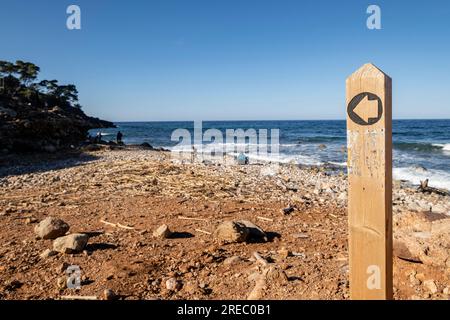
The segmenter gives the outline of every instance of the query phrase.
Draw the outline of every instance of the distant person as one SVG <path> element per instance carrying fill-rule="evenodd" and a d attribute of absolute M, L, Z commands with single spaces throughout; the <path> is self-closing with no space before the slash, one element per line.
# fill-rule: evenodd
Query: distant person
<path fill-rule="evenodd" d="M 95 139 L 95 143 L 100 143 L 102 139 L 102 136 L 101 132 L 97 132 Z"/>
<path fill-rule="evenodd" d="M 120 130 L 117 134 L 116 141 L 117 139 L 117 144 L 123 144 L 122 140 L 123 136 L 123 135 Z"/>

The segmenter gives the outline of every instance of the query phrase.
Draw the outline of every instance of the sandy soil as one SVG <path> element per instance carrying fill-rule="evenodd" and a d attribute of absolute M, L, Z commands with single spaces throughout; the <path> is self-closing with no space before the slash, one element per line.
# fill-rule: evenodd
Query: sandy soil
<path fill-rule="evenodd" d="M 169 153 L 138 150 L 121 150 L 66 156 L 25 157 L 21 159 L 3 159 L 0 163 L 0 299 L 58 299 L 66 295 L 94 296 L 103 299 L 104 290 L 110 289 L 118 299 L 246 299 L 255 287 L 255 273 L 261 272 L 261 267 L 254 257 L 256 251 L 287 278 L 275 276 L 259 294 L 260 299 L 349 299 L 345 175 L 328 175 L 325 169 L 284 166 L 275 174 L 268 174 L 261 165 L 237 166 L 221 166 L 213 164 L 191 164 L 174 161 Z M 449 267 L 437 264 L 413 263 L 395 257 L 394 263 L 395 299 L 448 299 Z M 76 254 L 61 254 L 41 259 L 40 254 L 46 249 L 52 249 L 52 240 L 38 240 L 34 233 L 35 224 L 49 216 L 60 218 L 70 224 L 70 232 L 88 233 L 90 239 L 84 251 Z M 269 242 L 219 244 L 212 233 L 222 221 L 243 219 L 251 221 L 267 233 Z M 60 278 L 65 279 L 65 270 L 70 264 L 81 267 L 82 283 L 80 290 L 66 289 Z M 169 239 L 153 238 L 153 231 L 165 223 L 173 233 Z M 176 281 L 175 290 L 169 290 L 166 281 L 172 278 Z M 286 215 L 281 211 L 291 205 L 296 210 Z M 430 291 L 428 279 L 436 284 L 437 292 Z M 432 198 L 445 205 L 449 199 Z M 449 243 L 443 243 L 444 248 L 450 248 Z"/>

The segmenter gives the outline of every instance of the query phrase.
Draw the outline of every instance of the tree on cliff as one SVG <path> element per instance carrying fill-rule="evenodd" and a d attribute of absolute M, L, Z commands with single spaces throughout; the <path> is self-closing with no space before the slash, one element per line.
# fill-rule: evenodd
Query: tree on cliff
<path fill-rule="evenodd" d="M 44 80 L 36 82 L 41 68 L 32 63 L 19 60 L 14 63 L 6 61 L 0 61 L 0 77 L 3 78 L 3 88 L 0 92 L 0 99 L 8 101 L 15 100 L 23 103 L 27 103 L 35 107 L 39 108 L 59 106 L 60 107 L 69 107 L 80 108 L 78 101 L 78 92 L 76 86 L 72 84 L 66 85 L 59 85 L 57 80 Z"/>
<path fill-rule="evenodd" d="M 32 63 L 18 60 L 14 63 L 0 60 L 0 154 L 12 152 L 30 152 L 38 151 L 53 152 L 82 145 L 88 137 L 89 130 L 93 129 L 114 127 L 113 123 L 88 116 L 81 110 L 78 101 L 78 92 L 76 86 L 72 84 L 62 85 L 56 80 L 46 80 L 38 79 L 40 68 Z"/>

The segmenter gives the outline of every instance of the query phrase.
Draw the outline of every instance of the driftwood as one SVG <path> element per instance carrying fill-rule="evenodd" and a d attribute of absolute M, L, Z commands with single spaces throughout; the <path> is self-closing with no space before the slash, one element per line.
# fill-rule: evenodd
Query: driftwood
<path fill-rule="evenodd" d="M 269 264 L 258 252 L 254 252 L 253 255 L 258 263 L 260 263 L 266 270 L 263 270 L 263 273 L 258 275 L 256 279 L 256 283 L 254 287 L 247 297 L 247 300 L 258 300 L 262 297 L 264 289 L 266 286 L 266 280 L 267 268 Z"/>
<path fill-rule="evenodd" d="M 194 218 L 188 217 L 178 216 L 178 219 L 185 220 L 200 221 L 205 222 L 209 221 L 206 219 L 198 218 Z"/>
<path fill-rule="evenodd" d="M 199 229 L 195 229 L 195 231 L 209 235 L 210 235 L 213 233 Z"/>
<path fill-rule="evenodd" d="M 265 267 L 269 266 L 268 265 L 268 261 L 263 258 L 262 258 L 258 252 L 254 252 L 254 254 L 253 254 L 257 262 L 258 262 L 264 266 Z"/>
<path fill-rule="evenodd" d="M 103 220 L 100 220 L 100 222 L 110 226 L 124 229 L 131 230 L 135 230 L 135 228 L 128 226 L 123 225 L 119 223 L 115 224 L 115 223 L 108 222 Z"/>
<path fill-rule="evenodd" d="M 435 193 L 439 195 L 445 196 L 449 195 L 449 192 L 445 190 L 432 187 L 429 187 L 428 184 L 429 183 L 429 179 L 427 179 L 425 180 L 420 182 L 420 185 L 417 190 L 420 192 L 427 193 Z"/>
<path fill-rule="evenodd" d="M 97 300 L 99 299 L 95 296 L 61 296 L 61 299 L 64 300 Z"/>
<path fill-rule="evenodd" d="M 267 288 L 268 284 L 281 283 L 285 283 L 288 279 L 284 271 L 283 272 L 280 268 L 273 264 L 268 263 L 268 261 L 261 257 L 258 252 L 254 252 L 253 256 L 255 257 L 256 261 L 262 265 L 262 271 L 260 274 L 256 274 L 255 280 L 256 282 L 254 287 L 247 297 L 247 300 L 258 300 L 262 298 L 264 294 L 264 292 Z"/>
<path fill-rule="evenodd" d="M 273 222 L 274 220 L 269 218 L 258 216 L 257 215 L 257 219 L 270 222 Z"/>

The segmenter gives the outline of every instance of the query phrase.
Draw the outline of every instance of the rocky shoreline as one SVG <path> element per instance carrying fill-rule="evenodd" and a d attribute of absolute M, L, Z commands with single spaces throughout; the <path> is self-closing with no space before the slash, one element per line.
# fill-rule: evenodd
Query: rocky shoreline
<path fill-rule="evenodd" d="M 57 299 L 70 294 L 102 298 L 104 292 L 119 299 L 348 299 L 347 222 L 346 176 L 344 172 L 330 174 L 326 168 L 316 167 L 303 168 L 290 164 L 276 166 L 272 164 L 226 165 L 210 161 L 191 163 L 170 153 L 139 148 L 102 149 L 69 155 L 41 155 L 48 160 L 42 161 L 37 157 L 1 160 L 0 175 L 0 221 L 2 225 L 0 233 L 0 298 L 5 299 Z M 394 275 L 395 295 L 396 299 L 445 299 L 449 298 L 450 274 L 450 199 L 448 195 L 422 192 L 404 182 L 395 181 L 393 194 L 394 228 Z M 70 226 L 70 234 L 88 235 L 89 240 L 81 250 L 44 255 L 55 246 L 51 239 L 37 239 L 35 232 L 36 225 L 49 217 L 62 220 Z M 81 289 L 74 291 L 60 284 L 65 264 L 80 266 L 83 275 Z M 256 232 L 264 237 L 252 237 Z"/>
<path fill-rule="evenodd" d="M 2 106 L 0 102 L 0 153 L 7 154 L 13 152 L 42 152 L 53 153 L 59 150 L 69 149 L 77 147 L 84 143 L 87 139 L 89 130 L 96 128 L 109 128 L 115 126 L 110 122 L 86 116 L 80 109 L 72 108 L 61 108 L 57 107 L 49 108 L 34 108 L 30 106 Z"/>

